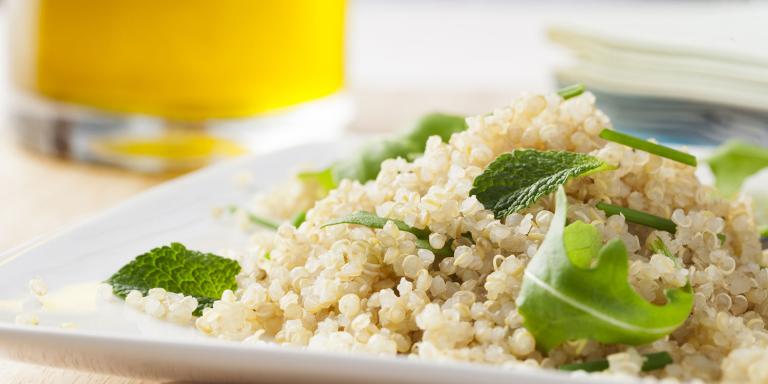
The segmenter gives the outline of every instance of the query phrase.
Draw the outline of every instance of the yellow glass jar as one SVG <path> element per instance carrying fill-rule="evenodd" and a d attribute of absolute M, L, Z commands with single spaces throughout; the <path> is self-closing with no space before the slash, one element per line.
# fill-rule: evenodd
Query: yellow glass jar
<path fill-rule="evenodd" d="M 153 157 L 166 162 L 235 154 L 245 145 L 237 138 L 247 131 L 254 139 L 264 124 L 253 116 L 280 116 L 276 112 L 338 94 L 343 85 L 343 68 L 345 0 L 18 0 L 12 3 L 12 79 L 23 100 L 16 109 L 20 134 L 27 142 L 45 140 L 45 136 L 61 136 L 61 132 L 24 132 L 28 130 L 65 125 L 69 131 L 89 124 L 93 143 L 86 157 L 103 157 L 110 152 L 123 163 L 131 157 Z M 137 116 L 152 117 L 153 121 L 142 128 Z M 66 155 L 77 155 L 70 144 Z M 227 130 L 241 133 L 228 135 Z"/>

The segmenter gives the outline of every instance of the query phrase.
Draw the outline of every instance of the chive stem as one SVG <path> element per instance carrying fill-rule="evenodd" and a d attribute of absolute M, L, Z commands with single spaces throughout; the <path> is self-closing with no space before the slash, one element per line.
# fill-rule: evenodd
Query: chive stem
<path fill-rule="evenodd" d="M 605 140 L 617 143 L 675 161 L 692 166 L 697 166 L 697 161 L 696 157 L 690 154 L 673 149 L 672 148 L 657 144 L 623 133 L 609 129 L 603 129 L 598 136 Z"/>
<path fill-rule="evenodd" d="M 578 84 L 573 84 L 560 89 L 556 92 L 565 100 L 578 96 L 585 92 L 586 88 L 582 83 L 576 83 Z"/>
<path fill-rule="evenodd" d="M 672 357 L 666 352 L 655 352 L 655 353 L 644 354 L 645 360 L 642 366 L 642 371 L 650 371 L 662 368 L 667 365 L 673 363 Z M 558 369 L 565 371 L 573 371 L 582 370 L 588 372 L 593 372 L 602 371 L 608 368 L 609 364 L 607 360 L 598 360 L 589 362 L 561 365 Z"/>
<path fill-rule="evenodd" d="M 674 234 L 676 230 L 676 224 L 670 220 L 644 212 L 601 202 L 595 205 L 597 208 L 605 212 L 609 216 L 621 214 L 625 217 L 627 221 L 642 225 L 656 229 L 666 231 Z"/>
<path fill-rule="evenodd" d="M 256 215 L 252 213 L 248 212 L 247 214 L 248 220 L 252 223 L 268 228 L 274 230 L 278 230 L 279 224 L 273 221 Z"/>

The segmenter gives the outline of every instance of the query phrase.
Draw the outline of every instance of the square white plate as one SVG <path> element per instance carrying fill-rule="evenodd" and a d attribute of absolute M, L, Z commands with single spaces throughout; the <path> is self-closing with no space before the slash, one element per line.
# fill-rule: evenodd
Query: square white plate
<path fill-rule="evenodd" d="M 225 382 L 283 381 L 300 382 L 463 383 L 535 383 L 596 382 L 596 377 L 575 377 L 557 372 L 526 368 L 510 369 L 456 362 L 430 362 L 412 359 L 329 353 L 272 345 L 251 345 L 217 340 L 200 335 L 191 327 L 183 327 L 157 320 L 129 308 L 122 301 L 106 302 L 98 298 L 96 285 L 136 256 L 154 247 L 178 241 L 193 249 L 212 252 L 244 244 L 247 236 L 234 226 L 210 215 L 214 207 L 245 202 L 251 192 L 236 188 L 232 179 L 245 170 L 255 175 L 255 189 L 264 189 L 291 176 L 298 166 L 304 164 L 325 165 L 348 151 L 352 143 L 306 145 L 263 156 L 246 158 L 216 165 L 170 182 L 144 193 L 85 223 L 33 244 L 0 255 L 0 353 L 12 359 L 40 364 L 119 375 L 184 381 Z M 39 276 L 50 286 L 41 309 L 36 308 L 27 288 L 28 280 Z M 39 313 L 40 326 L 15 325 L 13 318 L 23 310 Z M 65 330 L 59 326 L 65 322 L 74 322 L 77 328 Z M 604 382 L 619 381 L 615 378 L 600 378 Z"/>

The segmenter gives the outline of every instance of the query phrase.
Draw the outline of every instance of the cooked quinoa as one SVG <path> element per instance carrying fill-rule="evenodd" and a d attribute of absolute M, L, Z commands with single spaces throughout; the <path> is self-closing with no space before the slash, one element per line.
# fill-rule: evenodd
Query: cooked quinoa
<path fill-rule="evenodd" d="M 608 374 L 648 375 L 668 379 L 768 383 L 768 336 L 765 325 L 768 311 L 768 252 L 762 250 L 749 202 L 744 198 L 733 201 L 721 199 L 712 187 L 701 184 L 694 173 L 695 168 L 598 138 L 599 132 L 612 124 L 598 108 L 590 92 L 568 100 L 554 94 L 526 94 L 492 113 L 467 119 L 469 130 L 453 135 L 447 144 L 432 136 L 423 155 L 411 162 L 399 158 L 384 161 L 377 179 L 364 184 L 346 180 L 318 202 L 315 190 L 297 181 L 257 198 L 254 208 L 280 218 L 311 207 L 299 228 L 283 223 L 275 233 L 255 233 L 250 248 L 228 253 L 242 265 L 237 291 L 228 291 L 196 320 L 191 313 L 197 305 L 195 299 L 155 289 L 143 297 L 138 291 L 129 295 L 126 302 L 158 317 L 195 325 L 204 334 L 224 339 L 276 343 L 316 349 L 410 356 L 429 359 L 468 361 L 510 367 L 528 366 L 554 368 L 566 363 L 608 359 Z M 469 192 L 475 177 L 500 154 L 520 148 L 549 149 L 588 153 L 618 167 L 615 171 L 597 173 L 570 181 L 565 187 L 569 200 L 568 219 L 593 224 L 606 240 L 620 238 L 628 249 L 630 284 L 649 302 L 665 304 L 664 289 L 692 285 L 695 305 L 687 321 L 668 337 L 644 346 L 603 345 L 593 341 L 570 341 L 544 355 L 536 349 L 535 337 L 523 327 L 515 302 L 522 284 L 524 269 L 541 244 L 553 217 L 554 199 L 550 196 L 500 221 Z M 339 225 L 320 228 L 322 224 L 357 211 L 367 211 L 431 231 L 428 243 L 437 250 L 453 239 L 453 256 L 440 259 L 429 250 L 416 248 L 415 237 L 389 222 L 380 230 L 357 225 Z M 678 226 L 675 235 L 626 222 L 622 215 L 608 217 L 594 205 L 602 201 L 670 218 Z M 675 362 L 657 371 L 641 372 L 642 352 L 668 351 Z M 650 242 L 660 238 L 679 262 L 651 250 Z M 461 235 L 470 232 L 473 243 Z"/>

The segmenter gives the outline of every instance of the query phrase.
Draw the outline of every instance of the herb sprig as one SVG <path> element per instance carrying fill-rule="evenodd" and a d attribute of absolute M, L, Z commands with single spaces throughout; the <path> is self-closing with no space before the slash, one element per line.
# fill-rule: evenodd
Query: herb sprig
<path fill-rule="evenodd" d="M 351 224 L 362 225 L 371 228 L 383 229 L 387 222 L 393 222 L 398 229 L 413 234 L 417 239 L 415 243 L 418 248 L 426 249 L 432 251 L 436 256 L 445 257 L 449 257 L 453 255 L 451 247 L 451 242 L 447 242 L 443 248 L 437 249 L 433 248 L 429 243 L 429 236 L 431 232 L 427 230 L 413 227 L 400 220 L 381 217 L 369 212 L 363 211 L 359 211 L 354 213 L 331 221 L 321 226 L 321 228 L 341 224 Z"/>
<path fill-rule="evenodd" d="M 167 246 L 155 248 L 146 253 L 139 256 L 119 270 L 106 281 L 111 285 L 115 295 L 124 299 L 130 291 L 136 290 L 146 295 L 151 288 L 162 288 L 170 292 L 195 297 L 198 302 L 198 306 L 193 315 L 200 315 L 203 308 L 212 306 L 214 301 L 219 299 L 224 291 L 228 289 L 233 290 L 237 289 L 236 277 L 242 268 L 237 261 L 209 253 L 204 253 L 188 249 L 180 243 L 173 243 Z"/>
<path fill-rule="evenodd" d="M 625 217 L 627 221 L 646 226 L 652 228 L 665 231 L 672 233 L 676 233 L 676 224 L 671 220 L 633 209 L 601 202 L 596 204 L 596 208 L 597 208 L 603 211 L 609 216 L 617 215 L 621 214 Z"/>
<path fill-rule="evenodd" d="M 478 176 L 474 180 L 470 195 L 475 195 L 480 202 L 488 209 L 493 211 L 496 218 L 500 219 L 527 207 L 543 196 L 552 192 L 572 178 L 580 177 L 616 168 L 591 155 L 565 151 L 541 151 L 534 149 L 518 149 L 511 152 L 500 155 Z"/>
<path fill-rule="evenodd" d="M 576 83 L 578 84 L 573 84 L 560 89 L 556 92 L 565 100 L 569 99 L 580 95 L 586 91 L 586 87 L 580 83 Z"/>
<path fill-rule="evenodd" d="M 603 129 L 598 136 L 605 140 L 617 143 L 663 157 L 675 161 L 692 166 L 697 166 L 697 161 L 696 157 L 690 154 L 676 150 L 666 146 L 661 145 L 610 129 Z"/>

